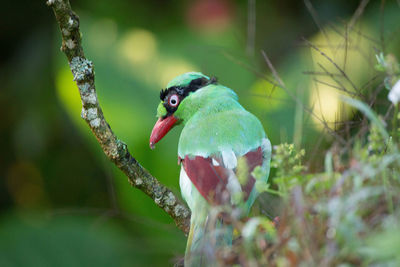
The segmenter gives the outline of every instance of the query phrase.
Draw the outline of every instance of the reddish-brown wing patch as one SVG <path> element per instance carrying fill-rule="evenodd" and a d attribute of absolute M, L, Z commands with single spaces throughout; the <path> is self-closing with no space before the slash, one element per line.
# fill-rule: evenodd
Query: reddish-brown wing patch
<path fill-rule="evenodd" d="M 229 173 L 237 170 L 229 170 L 224 167 L 221 159 L 214 157 L 215 158 L 210 157 L 206 158 L 199 156 L 192 157 L 186 156 L 182 161 L 184 169 L 189 178 L 203 197 L 211 204 L 219 204 L 223 203 L 224 196 L 228 193 L 226 186 L 228 181 Z M 248 171 L 248 177 L 246 185 L 242 185 L 242 189 L 245 194 L 245 199 L 246 201 L 254 185 L 255 180 L 251 173 L 256 166 L 262 165 L 263 159 L 263 155 L 261 147 L 260 147 L 244 155 L 247 161 Z M 219 163 L 219 166 L 213 165 L 213 160 Z"/>
<path fill-rule="evenodd" d="M 248 169 L 248 177 L 246 185 L 242 185 L 242 189 L 245 194 L 245 195 L 244 199 L 247 200 L 252 190 L 255 183 L 255 179 L 251 174 L 253 171 L 255 167 L 260 166 L 263 164 L 263 155 L 261 147 L 260 147 L 255 150 L 251 151 L 244 155 L 246 157 Z"/>

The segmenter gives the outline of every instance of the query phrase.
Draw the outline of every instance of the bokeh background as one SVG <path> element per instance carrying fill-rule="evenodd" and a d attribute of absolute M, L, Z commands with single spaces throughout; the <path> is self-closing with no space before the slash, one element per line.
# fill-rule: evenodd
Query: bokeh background
<path fill-rule="evenodd" d="M 151 152 L 148 142 L 159 100 L 159 92 L 171 78 L 187 71 L 199 71 L 218 78 L 219 82 L 235 90 L 244 106 L 260 118 L 273 144 L 288 142 L 306 148 L 309 167 L 317 170 L 322 164 L 320 155 L 333 139 L 326 127 L 340 131 L 340 122 L 352 116 L 352 111 L 340 104 L 339 95 L 345 93 L 330 86 L 339 79 L 327 74 L 337 71 L 327 58 L 308 45 L 307 39 L 345 70 L 352 82 L 345 79 L 340 83 L 354 93 L 353 87 L 367 89 L 375 80 L 375 55 L 381 51 L 399 53 L 399 27 L 400 7 L 397 1 L 372 1 L 344 0 L 307 1 L 287 0 L 278 1 L 200 0 L 184 1 L 70 0 L 73 8 L 81 18 L 81 28 L 86 56 L 94 62 L 99 100 L 107 120 L 116 134 L 127 143 L 133 156 L 156 177 L 179 195 L 179 168 L 176 157 L 180 128 L 174 129 Z M 169 217 L 141 192 L 131 187 L 121 172 L 108 162 L 86 124 L 80 117 L 81 103 L 65 57 L 60 51 L 61 39 L 52 11 L 43 1 L 3 1 L 0 15 L 0 266 L 170 266 L 183 255 L 186 239 Z M 260 51 L 265 51 L 283 82 L 285 90 L 266 81 L 278 83 Z"/>

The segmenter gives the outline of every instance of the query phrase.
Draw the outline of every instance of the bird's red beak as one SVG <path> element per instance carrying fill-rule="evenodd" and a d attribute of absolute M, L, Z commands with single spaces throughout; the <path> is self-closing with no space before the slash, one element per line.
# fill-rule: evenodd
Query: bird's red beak
<path fill-rule="evenodd" d="M 155 125 L 154 125 L 150 138 L 150 149 L 154 149 L 156 143 L 162 139 L 173 127 L 178 120 L 177 119 L 177 118 L 172 115 L 169 116 L 164 118 L 159 118 Z"/>

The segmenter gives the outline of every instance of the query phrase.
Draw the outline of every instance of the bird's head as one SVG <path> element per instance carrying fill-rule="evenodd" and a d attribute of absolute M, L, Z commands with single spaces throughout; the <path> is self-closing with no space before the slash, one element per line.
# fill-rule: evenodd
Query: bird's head
<path fill-rule="evenodd" d="M 166 89 L 161 89 L 160 96 L 161 101 L 157 109 L 157 115 L 158 119 L 153 128 L 150 138 L 150 147 L 153 149 L 156 143 L 162 139 L 174 126 L 185 120 L 185 109 L 193 109 L 193 107 L 189 108 L 185 106 L 185 101 L 194 92 L 210 84 L 216 83 L 216 79 L 207 77 L 201 73 L 195 72 L 189 72 L 178 76 L 169 82 Z"/>

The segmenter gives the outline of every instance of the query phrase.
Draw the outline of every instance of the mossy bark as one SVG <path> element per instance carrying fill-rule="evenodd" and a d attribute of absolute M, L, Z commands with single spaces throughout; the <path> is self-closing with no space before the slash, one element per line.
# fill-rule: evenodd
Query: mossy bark
<path fill-rule="evenodd" d="M 179 228 L 186 234 L 189 232 L 190 216 L 190 211 L 168 188 L 163 185 L 144 168 L 136 160 L 129 152 L 126 144 L 118 138 L 113 132 L 110 126 L 105 119 L 97 98 L 95 83 L 95 75 L 93 63 L 86 58 L 81 43 L 81 34 L 79 28 L 79 17 L 72 11 L 69 0 L 48 0 L 47 3 L 53 9 L 62 34 L 62 43 L 61 50 L 66 55 L 76 83 L 79 89 L 82 105 L 81 117 L 86 121 L 99 143 L 106 156 L 127 176 L 129 181 L 132 186 L 139 189 L 153 199 L 155 203 L 172 217 Z"/>

